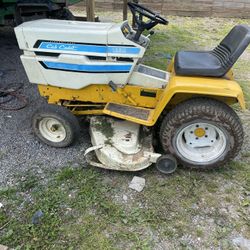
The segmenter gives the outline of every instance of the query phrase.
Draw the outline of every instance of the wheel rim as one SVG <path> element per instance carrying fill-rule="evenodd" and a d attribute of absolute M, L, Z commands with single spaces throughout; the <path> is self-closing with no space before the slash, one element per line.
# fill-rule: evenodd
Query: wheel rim
<path fill-rule="evenodd" d="M 224 131 L 217 126 L 209 123 L 198 122 L 186 126 L 181 128 L 179 132 L 177 132 L 176 141 L 176 147 L 179 154 L 190 161 L 194 162 L 198 164 L 204 164 L 215 161 L 217 159 L 225 152 L 227 144 L 226 136 Z"/>
<path fill-rule="evenodd" d="M 54 118 L 43 118 L 39 123 L 39 130 L 42 136 L 46 139 L 52 142 L 62 142 L 66 137 L 66 131 L 62 123 L 58 120 Z"/>

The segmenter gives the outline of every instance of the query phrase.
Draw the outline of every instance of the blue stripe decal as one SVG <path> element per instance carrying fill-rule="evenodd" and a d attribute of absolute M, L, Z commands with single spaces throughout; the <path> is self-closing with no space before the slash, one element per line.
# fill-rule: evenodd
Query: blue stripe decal
<path fill-rule="evenodd" d="M 64 43 L 44 42 L 42 42 L 39 47 L 39 49 L 53 50 L 60 51 L 70 51 L 99 53 L 121 54 L 139 54 L 140 52 L 140 48 L 134 47 L 118 46 L 114 46 L 94 45 L 74 44 Z"/>
<path fill-rule="evenodd" d="M 70 64 L 68 63 L 61 63 L 45 61 L 43 62 L 48 68 L 53 69 L 66 70 L 73 71 L 92 72 L 129 72 L 132 67 L 132 65 L 89 65 Z"/>

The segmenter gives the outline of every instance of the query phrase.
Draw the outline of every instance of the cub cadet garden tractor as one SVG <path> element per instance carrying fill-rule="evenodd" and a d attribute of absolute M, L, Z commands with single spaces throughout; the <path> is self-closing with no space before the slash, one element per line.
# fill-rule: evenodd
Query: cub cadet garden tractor
<path fill-rule="evenodd" d="M 94 150 L 99 162 L 89 161 L 93 165 L 110 169 L 132 171 L 141 170 L 156 162 L 159 170 L 168 173 L 174 171 L 176 165 L 175 158 L 183 165 L 193 168 L 203 169 L 224 165 L 234 158 L 240 150 L 243 142 L 243 129 L 239 118 L 230 105 L 237 103 L 245 110 L 243 93 L 238 83 L 234 80 L 231 68 L 250 43 L 250 28 L 244 25 L 235 26 L 218 47 L 211 51 L 179 51 L 166 72 L 140 64 L 140 60 L 143 56 L 150 42 L 149 36 L 142 35 L 144 30 L 149 30 L 158 24 L 168 24 L 167 20 L 139 4 L 128 3 L 137 24 L 137 31 L 133 30 L 127 21 L 118 24 L 112 23 L 97 23 L 51 20 L 41 20 L 24 23 L 15 29 L 20 49 L 25 51 L 21 58 L 30 82 L 37 84 L 41 95 L 48 100 L 48 106 L 35 112 L 32 121 L 34 132 L 41 141 L 55 147 L 67 147 L 79 136 L 79 125 L 75 115 L 90 115 L 90 135 L 93 146 L 85 152 L 86 156 Z M 160 143 L 165 156 L 154 152 L 153 140 Z"/>

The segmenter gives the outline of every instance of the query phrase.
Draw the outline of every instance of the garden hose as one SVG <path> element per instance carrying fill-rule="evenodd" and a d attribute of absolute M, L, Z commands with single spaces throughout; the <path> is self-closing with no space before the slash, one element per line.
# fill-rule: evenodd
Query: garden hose
<path fill-rule="evenodd" d="M 19 93 L 18 93 L 20 89 L 22 89 L 24 84 L 22 83 L 17 83 L 15 87 L 6 89 L 7 88 L 0 88 L 0 108 L 1 110 L 12 111 L 16 111 L 20 110 L 24 108 L 28 105 L 28 101 L 27 98 Z M 18 105 L 16 106 L 9 104 L 14 101 L 18 101 Z"/>

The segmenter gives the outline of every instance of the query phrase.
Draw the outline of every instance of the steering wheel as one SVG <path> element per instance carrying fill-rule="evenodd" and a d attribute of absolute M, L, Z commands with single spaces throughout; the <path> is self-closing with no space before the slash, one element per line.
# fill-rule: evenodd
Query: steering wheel
<path fill-rule="evenodd" d="M 168 20 L 157 14 L 151 10 L 139 4 L 131 2 L 128 2 L 128 5 L 131 11 L 136 23 L 138 27 L 137 33 L 136 34 L 134 38 L 135 41 L 138 41 L 141 35 L 144 30 L 149 30 L 156 26 L 157 24 L 161 24 L 166 25 L 169 23 Z M 142 17 L 146 17 L 150 20 L 148 22 L 144 22 Z"/>

